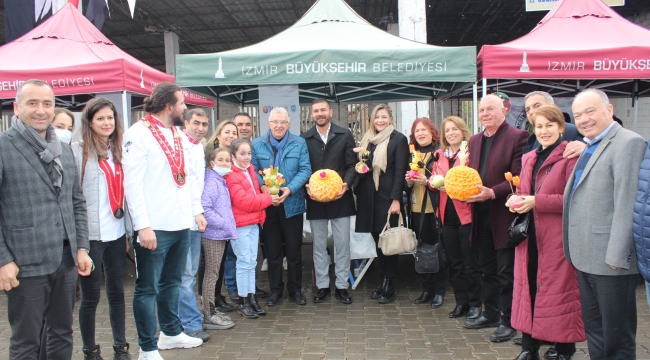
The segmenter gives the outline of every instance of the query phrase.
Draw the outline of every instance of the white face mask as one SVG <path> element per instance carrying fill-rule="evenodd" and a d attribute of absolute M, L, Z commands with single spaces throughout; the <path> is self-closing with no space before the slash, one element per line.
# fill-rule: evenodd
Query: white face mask
<path fill-rule="evenodd" d="M 214 171 L 218 174 L 223 177 L 231 172 L 232 172 L 231 168 L 224 168 L 217 165 L 216 164 L 213 168 Z"/>
<path fill-rule="evenodd" d="M 61 129 L 55 128 L 55 132 L 60 141 L 61 141 L 67 144 L 70 144 L 72 136 L 72 132 L 66 129 Z"/>

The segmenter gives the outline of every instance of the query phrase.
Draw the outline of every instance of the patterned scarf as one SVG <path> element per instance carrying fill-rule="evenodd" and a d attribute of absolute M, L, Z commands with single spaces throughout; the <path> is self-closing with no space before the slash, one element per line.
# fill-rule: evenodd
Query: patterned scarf
<path fill-rule="evenodd" d="M 40 160 L 46 164 L 47 172 L 58 194 L 60 193 L 63 176 L 63 168 L 59 157 L 62 153 L 62 148 L 61 143 L 55 133 L 54 127 L 50 124 L 48 128 L 45 139 L 33 128 L 24 124 L 20 119 L 12 120 L 13 126 L 39 156 Z"/>

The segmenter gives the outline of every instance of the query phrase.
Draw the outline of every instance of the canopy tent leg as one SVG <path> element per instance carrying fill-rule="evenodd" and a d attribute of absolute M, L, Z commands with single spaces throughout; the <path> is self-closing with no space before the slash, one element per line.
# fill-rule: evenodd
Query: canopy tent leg
<path fill-rule="evenodd" d="M 444 100 L 441 100 L 440 103 L 441 119 L 441 123 L 443 119 L 444 121 Z"/>
<path fill-rule="evenodd" d="M 633 111 L 633 127 L 634 131 L 638 133 L 638 105 L 639 100 L 638 93 L 638 80 L 634 80 L 634 91 L 632 99 Z"/>
<path fill-rule="evenodd" d="M 482 80 L 482 97 L 485 97 L 487 94 L 487 79 L 485 78 L 483 79 Z"/>
<path fill-rule="evenodd" d="M 212 108 L 211 109 L 211 120 L 212 130 L 214 131 L 216 128 L 215 111 L 214 107 Z"/>
<path fill-rule="evenodd" d="M 478 83 L 474 83 L 473 86 L 473 101 L 472 106 L 473 106 L 472 110 L 473 120 L 473 134 L 479 133 L 478 132 Z"/>
<path fill-rule="evenodd" d="M 130 121 L 131 115 L 129 107 L 129 102 L 127 102 L 127 91 L 122 91 L 122 107 L 124 130 L 126 131 L 130 126 Z"/>

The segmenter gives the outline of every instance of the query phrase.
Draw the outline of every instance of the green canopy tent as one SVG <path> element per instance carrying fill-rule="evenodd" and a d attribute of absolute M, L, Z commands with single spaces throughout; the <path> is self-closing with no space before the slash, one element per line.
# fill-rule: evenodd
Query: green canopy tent
<path fill-rule="evenodd" d="M 476 47 L 440 47 L 415 42 L 392 35 L 372 25 L 361 17 L 344 0 L 318 0 L 292 27 L 262 42 L 246 47 L 219 53 L 176 55 L 176 82 L 179 86 L 242 105 L 258 104 L 258 85 L 299 84 L 300 103 L 311 102 L 314 98 L 325 97 L 338 103 L 387 101 L 444 99 L 466 88 L 476 82 Z"/>

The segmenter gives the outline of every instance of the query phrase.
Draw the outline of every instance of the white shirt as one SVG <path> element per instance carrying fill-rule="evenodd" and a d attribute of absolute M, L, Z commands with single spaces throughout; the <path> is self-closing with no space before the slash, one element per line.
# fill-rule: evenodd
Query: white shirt
<path fill-rule="evenodd" d="M 324 136 L 319 130 L 317 126 L 316 130 L 317 132 L 321 138 L 324 144 L 327 144 L 327 141 L 329 133 L 331 129 L 331 121 L 328 125 L 328 128 L 326 133 Z"/>
<path fill-rule="evenodd" d="M 98 212 L 100 228 L 100 241 L 109 241 L 116 240 L 126 233 L 124 218 L 117 220 L 113 215 L 109 200 L 109 195 L 107 187 L 107 184 L 104 172 L 99 167 L 99 193 L 99 208 Z M 114 174 L 115 170 L 112 152 L 109 148 L 107 152 L 108 157 L 107 161 Z"/>
<path fill-rule="evenodd" d="M 200 194 L 199 197 L 201 197 L 203 190 L 204 186 L 205 172 L 205 154 L 203 146 L 200 142 L 196 144 L 192 144 L 187 138 L 191 150 L 190 153 L 191 160 L 188 169 L 189 173 L 189 177 L 195 177 L 196 190 Z M 198 226 L 194 220 L 192 227 L 190 229 L 193 231 L 198 231 Z M 185 133 L 181 131 L 181 137 L 188 137 Z"/>
<path fill-rule="evenodd" d="M 194 217 L 204 212 L 201 203 L 201 195 L 196 185 L 196 176 L 187 176 L 186 183 L 182 186 L 178 186 L 173 180 L 169 163 L 165 154 L 149 129 L 139 121 L 127 130 L 124 135 L 122 164 L 125 174 L 124 184 L 126 197 L 133 222 L 134 230 L 150 227 L 154 230 L 175 231 L 192 228 L 195 223 Z M 192 167 L 192 145 L 178 129 L 183 148 L 185 164 L 189 172 Z M 171 128 L 159 129 L 173 150 L 173 134 Z"/>

